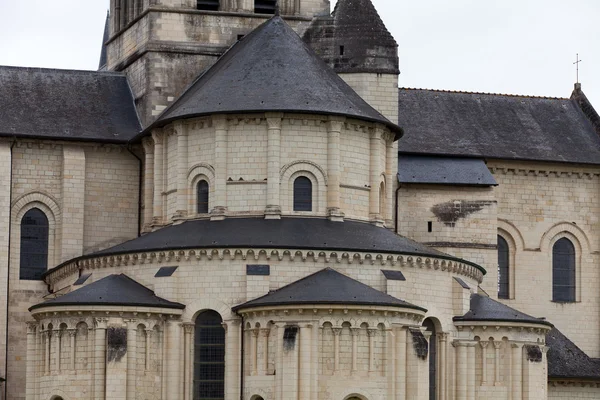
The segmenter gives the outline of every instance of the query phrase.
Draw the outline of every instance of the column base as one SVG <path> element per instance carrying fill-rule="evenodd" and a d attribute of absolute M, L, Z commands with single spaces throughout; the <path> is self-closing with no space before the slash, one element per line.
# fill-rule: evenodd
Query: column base
<path fill-rule="evenodd" d="M 174 223 L 175 224 L 179 224 L 183 222 L 187 216 L 187 210 L 178 210 L 173 214 L 172 218 L 171 218 Z"/>
<path fill-rule="evenodd" d="M 333 222 L 344 222 L 345 215 L 343 212 L 342 213 L 338 207 L 327 208 L 327 215 L 329 220 Z"/>
<path fill-rule="evenodd" d="M 220 221 L 226 219 L 227 215 L 227 207 L 223 206 L 217 206 L 212 209 L 212 210 L 210 214 L 210 220 L 213 221 Z"/>
<path fill-rule="evenodd" d="M 383 227 L 385 226 L 385 222 L 381 217 L 379 214 L 370 214 L 370 223 L 378 227 Z"/>
<path fill-rule="evenodd" d="M 278 205 L 267 205 L 266 209 L 265 210 L 265 219 L 270 220 L 281 219 L 281 207 Z"/>

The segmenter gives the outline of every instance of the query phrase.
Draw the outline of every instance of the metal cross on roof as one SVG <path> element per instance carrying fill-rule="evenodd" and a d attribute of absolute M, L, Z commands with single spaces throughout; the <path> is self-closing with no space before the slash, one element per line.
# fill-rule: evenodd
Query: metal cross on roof
<path fill-rule="evenodd" d="M 572 64 L 576 65 L 577 75 L 577 82 L 575 83 L 579 83 L 579 64 L 583 61 L 579 59 L 579 55 L 577 52 L 576 60 L 577 61 Z"/>

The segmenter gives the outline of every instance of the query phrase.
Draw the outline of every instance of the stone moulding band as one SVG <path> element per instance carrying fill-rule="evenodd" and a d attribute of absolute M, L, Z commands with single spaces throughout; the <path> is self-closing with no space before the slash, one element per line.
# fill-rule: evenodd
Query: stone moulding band
<path fill-rule="evenodd" d="M 44 279 L 47 284 L 53 284 L 81 269 L 86 270 L 133 265 L 154 264 L 195 260 L 235 260 L 235 259 L 259 261 L 262 257 L 268 260 L 277 260 L 304 261 L 332 263 L 364 264 L 438 270 L 469 277 L 481 284 L 484 274 L 484 269 L 469 263 L 441 258 L 402 254 L 309 250 L 254 248 L 207 248 L 199 249 L 153 251 L 96 257 L 73 261 L 48 272 Z"/>

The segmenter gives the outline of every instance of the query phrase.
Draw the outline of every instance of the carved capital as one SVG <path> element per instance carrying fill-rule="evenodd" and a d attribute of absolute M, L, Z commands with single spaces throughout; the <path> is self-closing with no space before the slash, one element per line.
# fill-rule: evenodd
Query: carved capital
<path fill-rule="evenodd" d="M 360 336 L 360 330 L 362 329 L 358 328 L 351 328 L 350 330 L 351 336 L 356 337 Z"/>
<path fill-rule="evenodd" d="M 154 141 L 152 137 L 145 137 L 142 141 L 142 143 L 145 155 L 146 154 L 152 154 L 154 150 Z"/>
<path fill-rule="evenodd" d="M 30 335 L 30 334 L 32 335 L 36 333 L 37 332 L 38 324 L 38 323 L 34 321 L 29 321 L 31 322 L 27 322 L 27 334 Z"/>
<path fill-rule="evenodd" d="M 94 318 L 94 325 L 95 329 L 100 329 L 107 330 L 108 318 Z"/>
<path fill-rule="evenodd" d="M 260 336 L 264 338 L 270 336 L 270 329 L 268 328 L 262 328 L 264 329 L 260 329 Z"/>
<path fill-rule="evenodd" d="M 367 333 L 368 337 L 375 337 L 377 334 L 378 330 L 376 329 L 367 329 Z"/>
<path fill-rule="evenodd" d="M 345 117 L 337 116 L 330 116 L 328 117 L 327 128 L 329 133 L 340 133 L 342 129 L 344 123 L 346 119 Z"/>
<path fill-rule="evenodd" d="M 480 341 L 479 343 L 481 347 L 481 348 L 486 349 L 488 346 L 490 342 L 488 341 Z"/>
<path fill-rule="evenodd" d="M 152 141 L 153 139 L 154 146 L 162 145 L 163 143 L 163 136 L 162 132 L 156 130 L 152 132 Z"/>
<path fill-rule="evenodd" d="M 67 332 L 70 338 L 71 337 L 75 337 L 77 333 L 77 330 L 75 329 L 68 329 Z"/>
<path fill-rule="evenodd" d="M 195 325 L 192 323 L 183 323 L 182 326 L 184 330 L 185 334 L 191 335 L 194 331 Z"/>
<path fill-rule="evenodd" d="M 341 335 L 342 329 L 343 328 L 332 328 L 333 333 L 334 335 L 339 337 Z"/>
<path fill-rule="evenodd" d="M 282 123 L 284 114 L 282 113 L 265 113 L 267 124 L 269 130 L 281 130 L 282 126 Z"/>
<path fill-rule="evenodd" d="M 215 130 L 227 130 L 228 128 L 228 124 L 227 117 L 224 115 L 216 115 L 212 117 L 212 122 L 215 128 Z"/>
<path fill-rule="evenodd" d="M 494 341 L 493 343 L 494 347 L 496 350 L 500 349 L 502 345 L 502 341 Z"/>

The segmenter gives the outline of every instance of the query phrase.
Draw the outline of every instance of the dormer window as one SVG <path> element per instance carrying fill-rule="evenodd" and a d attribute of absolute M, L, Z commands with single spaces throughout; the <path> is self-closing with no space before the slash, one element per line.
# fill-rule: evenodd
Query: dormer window
<path fill-rule="evenodd" d="M 197 9 L 199 10 L 218 11 L 220 6 L 220 1 L 218 0 L 197 0 Z"/>
<path fill-rule="evenodd" d="M 254 12 L 260 14 L 275 14 L 277 1 L 275 0 L 255 0 L 254 5 Z"/>

